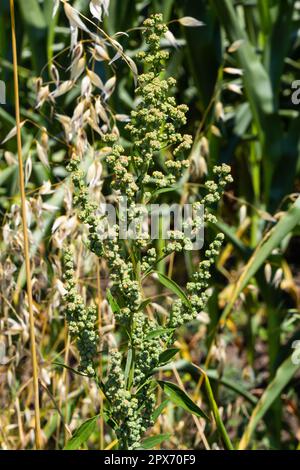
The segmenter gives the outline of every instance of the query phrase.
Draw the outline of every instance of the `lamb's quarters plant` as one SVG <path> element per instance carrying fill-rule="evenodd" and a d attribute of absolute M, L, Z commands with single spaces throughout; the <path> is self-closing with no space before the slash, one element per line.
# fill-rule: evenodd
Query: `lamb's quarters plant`
<path fill-rule="evenodd" d="M 297 60 L 300 2 L 273 0 L 271 15 L 261 2 L 205 1 L 79 0 L 11 0 L 0 3 L 0 78 L 6 83 L 6 105 L 0 105 L 0 311 L 0 449 L 34 448 L 33 421 L 41 425 L 41 444 L 44 449 L 117 448 L 114 430 L 120 424 L 122 415 L 113 421 L 114 382 L 108 383 L 109 371 L 120 366 L 131 398 L 140 397 L 140 388 L 132 383 L 138 379 L 132 366 L 146 341 L 161 349 L 157 366 L 140 382 L 149 396 L 152 389 L 157 403 L 150 419 L 154 422 L 138 445 L 146 449 L 161 445 L 166 449 L 233 448 L 226 431 L 238 449 L 299 449 L 299 360 L 299 228 L 299 108 L 293 101 L 293 84 L 300 78 Z M 100 203 L 118 205 L 119 185 L 132 193 L 128 202 L 144 200 L 138 188 L 145 186 L 144 206 L 200 202 L 206 193 L 201 177 L 221 162 L 232 162 L 236 183 L 226 190 L 226 203 L 212 208 L 218 219 L 204 234 L 207 250 L 214 230 L 224 232 L 226 239 L 215 267 L 208 268 L 208 303 L 194 321 L 186 322 L 183 316 L 190 314 L 191 294 L 186 284 L 199 282 L 192 278 L 200 260 L 205 259 L 205 250 L 187 251 L 193 241 L 184 232 L 169 233 L 169 240 L 144 238 L 146 246 L 140 250 L 137 239 L 103 241 L 98 229 L 106 225 Z M 179 129 L 193 135 L 192 149 L 184 152 L 181 158 L 191 163 L 171 181 L 166 164 L 173 166 L 175 143 L 155 152 L 144 181 L 142 168 L 133 162 L 140 154 L 125 123 L 140 128 L 128 114 L 141 103 L 141 93 L 134 94 L 134 81 L 143 66 L 134 63 L 136 50 L 148 52 L 140 27 L 145 15 L 160 11 L 170 27 L 159 45 L 163 51 L 172 48 L 172 54 L 159 78 L 177 77 L 167 95 L 189 105 L 188 122 Z M 141 281 L 139 310 L 157 326 L 143 337 L 141 346 L 129 339 L 124 300 L 117 283 L 109 277 L 106 251 L 117 244 L 121 258 L 134 264 L 128 279 Z M 15 110 L 16 92 L 13 85 L 13 68 L 19 79 L 22 149 L 32 285 L 34 325 L 29 322 L 24 241 L 18 173 Z M 65 165 L 73 153 L 79 160 L 91 214 L 96 215 L 95 224 L 81 224 L 72 196 L 75 187 Z M 15 3 L 18 63 L 12 64 L 10 5 Z M 123 162 L 114 153 L 119 143 L 125 150 L 119 154 L 132 157 L 126 169 L 130 179 L 123 182 Z M 32 331 L 35 335 L 37 366 L 35 378 L 30 357 Z M 95 232 L 93 252 L 88 249 L 88 231 Z M 136 277 L 137 255 L 141 251 L 140 275 Z M 122 234 L 122 215 L 118 213 L 116 223 Z M 105 141 L 107 134 L 115 134 L 116 142 Z M 198 227 L 203 226 L 203 215 L 199 212 Z M 145 365 L 149 356 L 155 357 L 148 347 Z M 62 268 L 64 245 L 66 267 Z M 176 321 L 176 299 L 180 304 Z M 129 317 L 136 313 L 130 304 Z M 63 271 L 67 290 L 62 286 Z M 70 310 L 61 299 L 64 294 Z M 32 91 L 35 82 L 38 96 Z"/>
<path fill-rule="evenodd" d="M 119 203 L 127 200 L 126 216 L 129 223 L 134 223 L 138 236 L 125 242 L 119 235 L 121 219 L 119 215 L 109 238 L 102 237 L 107 222 L 106 217 L 91 198 L 85 172 L 80 168 L 89 144 L 84 133 L 72 142 L 68 167 L 74 187 L 73 203 L 77 207 L 80 221 L 88 227 L 87 247 L 98 257 L 106 261 L 110 271 L 110 285 L 108 296 L 118 328 L 125 332 L 126 344 L 109 350 L 109 372 L 106 379 L 98 376 L 97 365 L 99 358 L 95 306 L 86 306 L 76 288 L 72 250 L 66 249 L 64 253 L 64 264 L 66 315 L 71 335 L 76 339 L 81 360 L 80 371 L 98 383 L 107 400 L 106 418 L 116 433 L 119 449 L 135 449 L 141 446 L 141 440 L 146 430 L 154 424 L 153 415 L 155 409 L 158 385 L 168 391 L 167 396 L 176 404 L 196 415 L 207 418 L 203 411 L 175 384 L 168 386 L 155 380 L 155 369 L 171 360 L 177 349 L 171 348 L 178 327 L 196 318 L 207 303 L 210 273 L 222 244 L 223 234 L 219 232 L 205 251 L 198 268 L 184 291 L 171 279 L 157 271 L 157 265 L 161 258 L 150 235 L 142 231 L 140 207 L 148 204 L 159 188 L 173 188 L 187 170 L 189 165 L 188 155 L 193 141 L 191 135 L 180 133 L 180 128 L 186 124 L 187 105 L 177 105 L 171 91 L 177 82 L 172 77 L 166 78 L 164 72 L 169 53 L 161 48 L 161 40 L 168 30 L 159 13 L 148 18 L 143 25 L 143 33 L 148 49 L 139 53 L 137 59 L 144 65 L 144 73 L 138 76 L 136 92 L 138 105 L 131 115 L 125 130 L 130 134 L 131 148 L 126 152 L 120 141 L 119 134 L 112 119 L 108 120 L 105 130 L 101 129 L 101 142 L 96 143 L 104 154 L 107 167 L 112 176 L 112 185 L 114 200 Z M 194 210 L 204 204 L 203 216 L 187 221 L 194 237 L 202 225 L 216 220 L 209 207 L 219 201 L 227 183 L 232 181 L 229 168 L 226 164 L 213 168 L 215 179 L 205 182 L 203 199 L 192 202 Z M 153 272 L 162 284 L 170 289 L 177 296 L 169 308 L 168 317 L 163 321 L 151 310 L 144 293 L 144 283 Z M 182 231 L 170 230 L 168 236 L 169 240 L 163 249 L 163 257 L 191 249 L 192 240 Z M 168 148 L 168 156 L 159 172 L 154 168 L 158 153 Z M 86 93 L 77 107 L 89 100 Z M 104 108 L 105 103 L 97 103 Z"/>

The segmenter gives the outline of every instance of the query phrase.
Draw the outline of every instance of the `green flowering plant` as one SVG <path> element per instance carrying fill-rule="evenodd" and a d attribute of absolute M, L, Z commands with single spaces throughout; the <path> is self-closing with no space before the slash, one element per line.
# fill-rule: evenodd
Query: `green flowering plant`
<path fill-rule="evenodd" d="M 219 253 L 224 234 L 218 233 L 207 249 L 194 274 L 183 290 L 173 281 L 156 270 L 162 258 L 191 249 L 191 240 L 184 231 L 170 230 L 162 253 L 158 253 L 155 241 L 142 230 L 141 206 L 147 206 L 161 190 L 174 187 L 188 170 L 189 164 L 188 155 L 193 143 L 192 136 L 179 132 L 186 123 L 187 105 L 177 105 L 171 91 L 177 82 L 172 78 L 164 78 L 165 62 L 170 54 L 161 48 L 161 40 L 169 30 L 162 20 L 162 15 L 157 14 L 144 21 L 143 33 L 148 49 L 139 53 L 137 59 L 143 64 L 144 72 L 138 78 L 136 93 L 138 104 L 135 110 L 131 112 L 130 121 L 125 127 L 130 136 L 131 147 L 126 152 L 115 129 L 103 133 L 101 145 L 107 149 L 105 159 L 107 168 L 112 177 L 112 187 L 115 199 L 119 203 L 126 201 L 126 220 L 133 224 L 138 235 L 126 242 L 119 236 L 123 215 L 119 214 L 110 237 L 103 237 L 103 227 L 107 223 L 106 216 L 99 213 L 97 205 L 90 197 L 85 172 L 82 168 L 82 156 L 77 147 L 73 146 L 68 167 L 74 187 L 73 203 L 77 207 L 79 220 L 88 227 L 88 247 L 98 258 L 106 260 L 109 269 L 110 285 L 108 296 L 117 327 L 125 332 L 126 345 L 109 351 L 109 372 L 106 379 L 98 376 L 97 369 L 99 340 L 96 325 L 96 312 L 94 306 L 88 307 L 78 292 L 74 278 L 73 255 L 70 249 L 64 251 L 64 267 L 66 315 L 72 337 L 76 339 L 81 361 L 80 371 L 98 383 L 106 398 L 107 408 L 105 414 L 108 422 L 115 431 L 120 449 L 140 449 L 143 435 L 154 423 L 154 414 L 158 384 L 164 388 L 163 382 L 155 381 L 155 372 L 162 365 L 171 360 L 177 350 L 172 348 L 177 328 L 195 319 L 204 308 L 208 298 L 210 272 Z M 216 221 L 209 207 L 219 201 L 227 183 L 231 182 L 230 169 L 227 165 L 214 167 L 215 179 L 205 182 L 205 195 L 192 203 L 194 211 L 204 205 L 204 213 L 187 223 L 194 236 L 202 225 Z M 144 294 L 144 284 L 154 272 L 163 285 L 170 288 L 177 296 L 170 307 L 167 320 L 163 322 L 149 310 L 149 303 Z M 157 171 L 157 157 L 162 150 L 167 150 L 168 157 Z M 206 416 L 194 403 L 198 416 Z M 179 393 L 174 384 L 173 393 Z M 191 400 L 186 396 L 187 403 Z"/>

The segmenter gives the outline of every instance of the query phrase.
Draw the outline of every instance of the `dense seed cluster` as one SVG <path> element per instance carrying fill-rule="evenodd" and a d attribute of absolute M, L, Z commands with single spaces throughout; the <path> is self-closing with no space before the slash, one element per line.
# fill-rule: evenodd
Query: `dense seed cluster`
<path fill-rule="evenodd" d="M 205 259 L 199 263 L 198 269 L 194 275 L 192 281 L 187 283 L 187 290 L 189 303 L 185 303 L 180 299 L 176 300 L 173 304 L 168 324 L 168 327 L 173 328 L 179 327 L 183 324 L 192 320 L 202 311 L 205 306 L 208 299 L 208 295 L 206 291 L 209 285 L 209 280 L 211 276 L 210 270 L 213 265 L 221 247 L 224 237 L 223 233 L 219 233 L 209 247 L 205 252 Z"/>
<path fill-rule="evenodd" d="M 131 113 L 131 121 L 126 127 L 130 133 L 133 144 L 133 154 L 131 159 L 137 171 L 138 175 L 142 175 L 142 186 L 152 183 L 155 187 L 164 187 L 174 183 L 176 179 L 188 165 L 188 160 L 184 159 L 185 152 L 191 148 L 192 142 L 192 137 L 186 134 L 182 135 L 178 130 L 182 125 L 186 124 L 186 113 L 188 109 L 186 105 L 177 105 L 174 97 L 170 96 L 171 88 L 175 86 L 176 82 L 175 78 L 162 79 L 160 75 L 165 61 L 170 53 L 160 50 L 160 43 L 161 39 L 167 31 L 167 27 L 162 22 L 162 17 L 158 13 L 144 22 L 145 29 L 144 34 L 148 48 L 148 52 L 140 52 L 138 56 L 145 65 L 146 72 L 139 76 L 139 85 L 136 91 L 139 101 L 137 109 Z M 172 147 L 173 159 L 166 162 L 165 166 L 168 171 L 164 173 L 160 171 L 148 171 L 152 166 L 156 152 L 170 146 Z"/>
<path fill-rule="evenodd" d="M 132 450 L 138 447 L 141 438 L 143 434 L 152 423 L 152 411 L 155 404 L 155 397 L 151 392 L 145 391 L 138 396 L 133 396 L 127 388 L 125 377 L 122 367 L 122 355 L 117 351 L 111 351 L 109 377 L 105 385 L 106 394 L 110 402 L 112 419 L 117 423 L 121 423 L 117 426 L 116 432 L 119 442 L 119 448 Z"/>
<path fill-rule="evenodd" d="M 64 275 L 66 294 L 65 296 L 67 304 L 66 311 L 66 316 L 71 336 L 77 340 L 77 345 L 80 355 L 80 370 L 90 376 L 95 376 L 95 371 L 94 362 L 97 356 L 97 351 L 98 335 L 95 327 L 96 317 L 96 310 L 94 306 L 86 307 L 81 297 L 77 291 L 74 280 L 74 275 L 73 256 L 70 250 L 66 250 L 64 253 Z"/>
<path fill-rule="evenodd" d="M 67 168 L 71 175 L 75 190 L 73 201 L 74 205 L 80 208 L 78 216 L 81 221 L 89 226 L 89 234 L 88 245 L 91 251 L 100 257 L 103 255 L 103 247 L 100 227 L 101 225 L 101 217 L 96 215 L 97 205 L 89 201 L 88 190 L 84 176 L 84 172 L 80 168 L 80 159 L 74 152 Z"/>

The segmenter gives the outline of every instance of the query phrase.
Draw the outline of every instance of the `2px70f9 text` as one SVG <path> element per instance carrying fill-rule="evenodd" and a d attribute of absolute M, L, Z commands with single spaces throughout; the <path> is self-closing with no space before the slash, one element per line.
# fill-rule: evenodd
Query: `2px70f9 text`
<path fill-rule="evenodd" d="M 195 455 L 191 454 L 182 454 L 177 452 L 173 454 L 155 453 L 151 454 L 142 452 L 140 455 L 125 456 L 121 456 L 114 454 L 109 455 L 104 458 L 104 464 L 109 465 L 126 465 L 130 467 L 135 468 L 138 464 L 151 465 L 158 465 L 156 464 L 165 465 L 193 465 L 196 463 L 196 459 Z"/>

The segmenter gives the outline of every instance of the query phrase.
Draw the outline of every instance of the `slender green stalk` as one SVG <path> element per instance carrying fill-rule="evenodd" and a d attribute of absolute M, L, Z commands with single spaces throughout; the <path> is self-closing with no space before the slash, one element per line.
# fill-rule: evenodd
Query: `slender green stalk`
<path fill-rule="evenodd" d="M 214 417 L 216 424 L 218 430 L 220 434 L 224 444 L 227 450 L 234 450 L 234 448 L 228 435 L 225 427 L 220 415 L 218 407 L 214 398 L 213 392 L 207 374 L 204 374 L 205 379 L 205 387 L 210 407 Z"/>
<path fill-rule="evenodd" d="M 101 264 L 99 259 L 97 259 L 97 294 L 98 300 L 97 298 L 98 321 L 98 327 L 100 342 L 100 349 L 102 346 L 101 330 L 102 328 L 102 319 L 101 308 L 102 304 L 101 279 Z M 100 450 L 104 450 L 104 421 L 103 417 L 104 405 L 104 394 L 100 391 L 100 407 L 99 430 L 99 442 Z M 99 375 L 101 379 L 103 374 L 102 365 L 102 361 L 100 356 L 99 363 Z"/>

